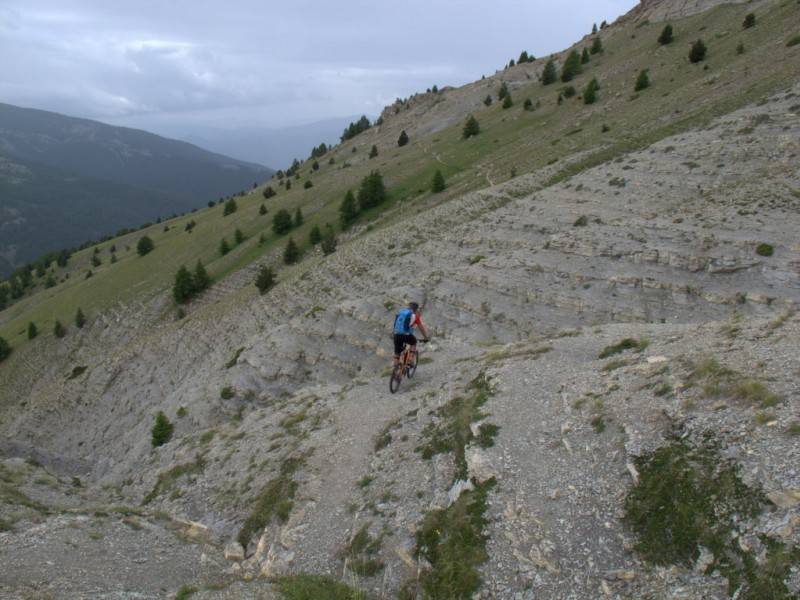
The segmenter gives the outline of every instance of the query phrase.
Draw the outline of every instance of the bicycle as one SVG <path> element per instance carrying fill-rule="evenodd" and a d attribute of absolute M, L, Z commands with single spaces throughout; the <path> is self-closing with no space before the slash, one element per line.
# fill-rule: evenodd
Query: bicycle
<path fill-rule="evenodd" d="M 390 381 L 389 385 L 391 393 L 395 393 L 399 387 L 404 375 L 408 378 L 413 378 L 418 364 L 418 351 L 411 353 L 409 345 L 404 343 L 399 363 L 393 367 L 390 377 Z"/>

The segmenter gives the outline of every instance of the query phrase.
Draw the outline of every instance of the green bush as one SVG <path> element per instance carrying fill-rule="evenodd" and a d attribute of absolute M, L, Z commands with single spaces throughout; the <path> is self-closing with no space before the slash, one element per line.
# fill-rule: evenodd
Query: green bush
<path fill-rule="evenodd" d="M 773 246 L 767 243 L 760 243 L 756 248 L 756 253 L 761 256 L 768 257 L 772 256 L 774 254 L 774 250 Z"/>
<path fill-rule="evenodd" d="M 173 425 L 163 411 L 159 411 L 156 417 L 156 421 L 151 431 L 151 443 L 154 448 L 162 445 L 168 441 L 171 437 L 174 429 Z"/>

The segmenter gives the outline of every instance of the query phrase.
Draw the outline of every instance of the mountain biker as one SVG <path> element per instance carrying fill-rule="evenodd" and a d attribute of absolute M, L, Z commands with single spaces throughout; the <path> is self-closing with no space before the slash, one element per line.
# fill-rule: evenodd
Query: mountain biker
<path fill-rule="evenodd" d="M 413 334 L 413 329 L 418 326 L 424 337 L 421 341 L 428 343 L 428 338 L 427 333 L 422 323 L 418 313 L 419 306 L 417 302 L 410 302 L 408 308 L 400 310 L 395 320 L 394 331 L 394 366 L 398 365 L 404 344 L 408 344 L 412 355 L 416 350 L 417 339 Z"/>

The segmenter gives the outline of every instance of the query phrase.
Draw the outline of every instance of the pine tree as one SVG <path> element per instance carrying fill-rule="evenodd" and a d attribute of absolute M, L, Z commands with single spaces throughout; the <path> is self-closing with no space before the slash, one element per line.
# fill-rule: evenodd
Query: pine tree
<path fill-rule="evenodd" d="M 572 80 L 576 76 L 581 73 L 580 56 L 574 48 L 569 54 L 562 66 L 561 77 L 561 82 L 567 82 Z"/>
<path fill-rule="evenodd" d="M 498 92 L 497 97 L 498 95 L 498 100 L 503 100 L 509 93 L 508 87 L 506 82 L 502 82 L 502 83 Z"/>
<path fill-rule="evenodd" d="M 144 256 L 150 252 L 154 249 L 154 243 L 148 236 L 144 236 L 138 240 L 137 245 L 137 252 L 140 256 Z"/>
<path fill-rule="evenodd" d="M 438 168 L 434 175 L 432 183 L 432 193 L 439 193 L 443 191 L 446 187 L 445 181 L 441 172 Z"/>
<path fill-rule="evenodd" d="M 405 146 L 408 142 L 409 138 L 405 130 L 403 130 L 400 135 L 398 141 L 398 146 L 401 147 Z"/>
<path fill-rule="evenodd" d="M 303 223 L 304 220 L 301 208 L 297 207 L 295 212 L 293 224 L 294 227 L 300 227 Z"/>
<path fill-rule="evenodd" d="M 509 92 L 504 96 L 502 107 L 503 109 L 507 109 L 511 107 L 513 105 L 513 101 L 511 96 Z"/>
<path fill-rule="evenodd" d="M 707 53 L 707 49 L 702 39 L 698 39 L 692 46 L 689 55 L 689 60 L 693 63 L 697 63 L 703 61 Z"/>
<path fill-rule="evenodd" d="M 157 413 L 155 424 L 151 430 L 151 443 L 154 448 L 162 445 L 168 441 L 171 437 L 174 429 L 174 425 L 169 420 L 162 410 Z"/>
<path fill-rule="evenodd" d="M 347 228 L 356 220 L 358 213 L 358 208 L 355 196 L 351 190 L 348 190 L 339 208 L 339 213 L 340 223 L 343 229 Z"/>
<path fill-rule="evenodd" d="M 369 158 L 371 159 L 378 156 L 378 150 L 376 145 L 373 145 L 369 153 Z"/>
<path fill-rule="evenodd" d="M 650 83 L 647 69 L 642 69 L 638 76 L 634 87 L 635 91 L 640 91 L 645 89 L 649 87 Z"/>
<path fill-rule="evenodd" d="M 585 46 L 582 51 L 581 58 L 581 64 L 586 64 L 590 61 L 590 57 L 588 49 Z"/>
<path fill-rule="evenodd" d="M 292 218 L 287 209 L 280 209 L 273 217 L 272 231 L 278 235 L 283 235 L 289 232 L 292 227 Z"/>
<path fill-rule="evenodd" d="M 599 84 L 596 78 L 593 78 L 587 85 L 583 93 L 583 97 L 584 103 L 588 105 L 593 104 L 596 100 L 596 93 L 599 88 Z"/>
<path fill-rule="evenodd" d="M 263 294 L 273 287 L 275 280 L 275 275 L 273 269 L 266 265 L 261 265 L 256 278 L 255 283 L 261 294 Z"/>
<path fill-rule="evenodd" d="M 590 49 L 590 54 L 595 55 L 603 52 L 603 47 L 601 39 L 599 35 L 594 38 L 592 45 Z"/>
<path fill-rule="evenodd" d="M 259 210 L 259 214 L 262 216 L 267 214 L 268 211 L 267 210 L 266 206 L 262 203 L 260 206 Z"/>
<path fill-rule="evenodd" d="M 313 246 L 321 242 L 322 238 L 322 234 L 319 226 L 315 224 L 310 231 L 309 236 L 309 243 Z"/>
<path fill-rule="evenodd" d="M 376 207 L 384 203 L 387 198 L 387 194 L 380 171 L 374 170 L 362 180 L 357 196 L 358 206 L 361 211 Z"/>
<path fill-rule="evenodd" d="M 0 336 L 0 362 L 4 361 L 11 353 L 12 349 L 8 343 L 4 338 Z"/>
<path fill-rule="evenodd" d="M 78 307 L 75 317 L 75 324 L 79 329 L 83 327 L 86 323 L 86 319 L 80 307 Z"/>
<path fill-rule="evenodd" d="M 324 255 L 328 255 L 332 253 L 336 250 L 337 242 L 333 227 L 328 223 L 321 243 L 321 247 Z"/>
<path fill-rule="evenodd" d="M 756 23 L 756 18 L 754 13 L 748 13 L 745 18 L 743 22 L 742 27 L 746 29 L 754 27 Z"/>
<path fill-rule="evenodd" d="M 662 45 L 667 45 L 673 41 L 673 29 L 671 25 L 667 24 L 663 29 L 661 33 L 658 38 L 658 42 Z"/>
<path fill-rule="evenodd" d="M 220 242 L 219 249 L 220 255 L 225 256 L 230 250 L 230 246 L 226 239 L 222 238 Z"/>
<path fill-rule="evenodd" d="M 493 101 L 491 94 L 488 94 L 484 100 L 484 105 L 488 107 L 489 105 L 490 107 Z"/>
<path fill-rule="evenodd" d="M 467 139 L 480 133 L 480 127 L 478 122 L 476 118 L 471 115 L 467 120 L 462 131 L 462 137 Z"/>
<path fill-rule="evenodd" d="M 547 85 L 551 84 L 557 81 L 557 71 L 554 60 L 550 59 L 545 65 L 542 75 L 542 84 Z"/>
<path fill-rule="evenodd" d="M 236 212 L 238 207 L 236 202 L 234 198 L 230 198 L 225 204 L 223 210 L 223 216 L 227 216 Z"/>
<path fill-rule="evenodd" d="M 33 321 L 31 321 L 28 325 L 27 332 L 27 336 L 28 340 L 31 340 L 35 338 L 38 334 L 38 329 Z"/>
<path fill-rule="evenodd" d="M 236 228 L 234 236 L 236 245 L 241 244 L 245 239 L 245 237 L 242 231 L 238 228 Z"/>
<path fill-rule="evenodd" d="M 297 262 L 300 256 L 300 252 L 292 237 L 290 236 L 285 247 L 283 256 L 283 260 L 285 264 L 289 265 L 293 264 Z"/>
<path fill-rule="evenodd" d="M 198 260 L 192 277 L 193 289 L 193 294 L 206 289 L 211 285 L 211 278 L 199 258 Z"/>
<path fill-rule="evenodd" d="M 66 330 L 60 320 L 56 320 L 54 325 L 53 334 L 58 338 L 62 338 L 66 335 Z"/>
<path fill-rule="evenodd" d="M 188 269 L 182 264 L 175 276 L 175 279 L 173 287 L 173 297 L 178 304 L 183 304 L 189 301 L 195 292 L 194 279 Z"/>

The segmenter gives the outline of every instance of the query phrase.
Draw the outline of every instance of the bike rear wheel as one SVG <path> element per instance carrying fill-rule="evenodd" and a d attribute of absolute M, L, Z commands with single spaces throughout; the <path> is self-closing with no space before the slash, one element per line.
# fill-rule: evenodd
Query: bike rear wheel
<path fill-rule="evenodd" d="M 389 387 L 391 393 L 395 393 L 399 388 L 402 377 L 402 368 L 400 364 L 394 365 L 394 367 L 390 376 L 390 380 Z"/>
<path fill-rule="evenodd" d="M 407 376 L 411 379 L 414 375 L 417 367 L 418 361 L 418 353 L 414 351 L 414 353 L 410 355 L 407 366 Z"/>

